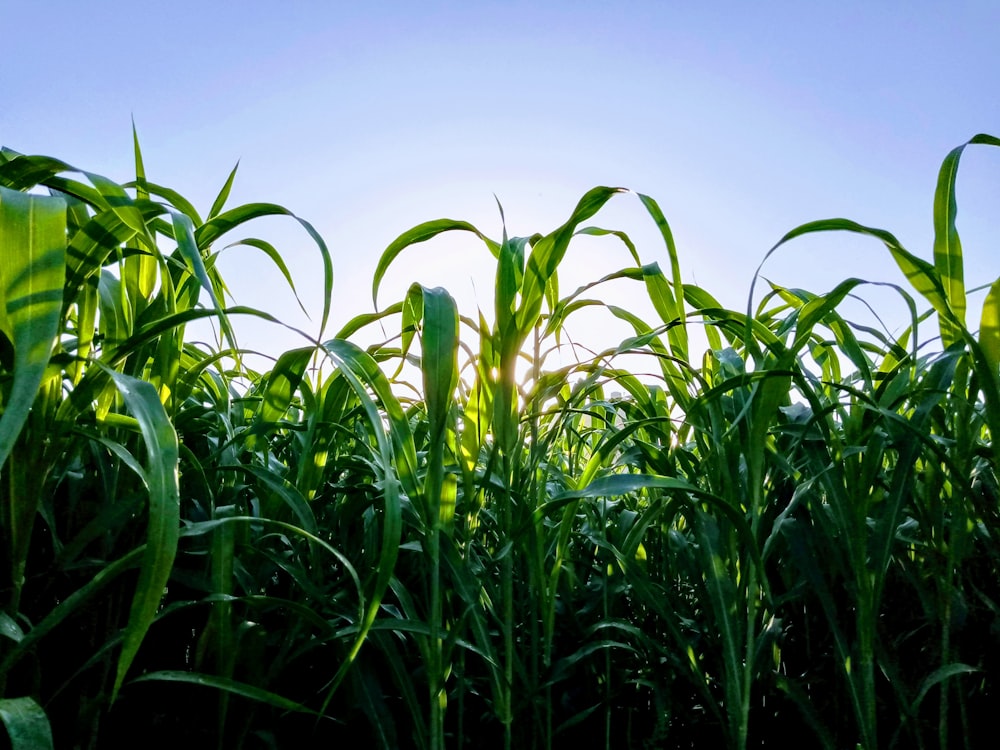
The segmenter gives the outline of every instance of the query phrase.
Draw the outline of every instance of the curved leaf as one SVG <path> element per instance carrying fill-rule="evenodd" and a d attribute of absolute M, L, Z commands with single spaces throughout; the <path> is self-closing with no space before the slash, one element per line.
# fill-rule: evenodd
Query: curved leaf
<path fill-rule="evenodd" d="M 934 202 L 934 266 L 941 280 L 946 298 L 958 324 L 965 327 L 966 298 L 962 248 L 956 225 L 957 206 L 956 195 L 956 181 L 960 159 L 966 146 L 973 144 L 1000 146 L 1000 138 L 979 134 L 951 151 L 942 163 L 939 173 Z M 942 318 L 942 343 L 946 348 L 960 339 L 962 335 L 949 320 Z"/>
<path fill-rule="evenodd" d="M 0 700 L 0 718 L 6 728 L 12 750 L 52 750 L 53 742 L 50 724 L 44 711 L 36 701 L 28 696 L 19 698 L 8 698 Z"/>
<path fill-rule="evenodd" d="M 255 701 L 264 703 L 283 710 L 306 713 L 317 716 L 322 715 L 298 703 L 272 692 L 238 681 L 222 677 L 200 673 L 165 670 L 145 674 L 132 680 L 130 684 L 151 681 L 177 682 L 214 688 Z"/>
<path fill-rule="evenodd" d="M 447 231 L 469 231 L 485 242 L 493 254 L 497 254 L 499 246 L 484 235 L 473 225 L 464 221 L 448 219 L 440 219 L 423 223 L 405 232 L 395 239 L 383 252 L 379 260 L 373 277 L 372 288 L 372 298 L 377 307 L 377 295 L 382 280 L 387 270 L 394 260 L 403 250 L 412 245 L 427 241 Z"/>
<path fill-rule="evenodd" d="M 109 370 L 110 376 L 139 425 L 146 446 L 147 460 L 143 477 L 149 493 L 149 508 L 145 550 L 119 660 L 112 698 L 116 695 L 149 627 L 155 618 L 176 555 L 180 524 L 178 467 L 179 455 L 177 435 L 152 384 Z"/>

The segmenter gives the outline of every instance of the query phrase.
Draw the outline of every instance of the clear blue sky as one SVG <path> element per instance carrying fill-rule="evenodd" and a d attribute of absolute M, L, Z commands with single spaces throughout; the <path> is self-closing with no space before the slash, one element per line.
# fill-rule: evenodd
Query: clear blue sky
<path fill-rule="evenodd" d="M 766 251 L 784 232 L 808 220 L 842 216 L 890 230 L 914 253 L 931 258 L 931 204 L 938 167 L 948 151 L 980 131 L 1000 135 L 1000 3 L 996 2 L 496 2 L 105 2 L 2 2 L 0 144 L 22 152 L 48 154 L 122 181 L 131 178 L 131 116 L 136 119 L 150 180 L 178 189 L 205 211 L 235 162 L 242 163 L 233 201 L 277 201 L 313 223 L 331 246 L 335 265 L 335 323 L 370 309 L 369 284 L 378 254 L 396 235 L 418 222 L 444 216 L 470 220 L 495 237 L 501 233 L 494 192 L 504 205 L 511 235 L 551 230 L 565 219 L 582 193 L 600 183 L 633 188 L 657 198 L 673 227 L 687 277 L 735 308 L 744 307 L 753 271 Z M 901 282 L 902 278 L 878 243 L 840 236 L 794 243 L 769 261 L 763 274 L 777 282 L 825 292 L 846 276 Z M 959 176 L 959 225 L 966 249 L 969 286 L 1000 276 L 1000 150 L 977 146 L 967 151 Z M 464 305 L 490 306 L 486 250 L 469 239 L 457 238 L 414 249 L 389 277 L 380 304 L 397 299 L 411 281 L 447 286 Z M 260 255 L 234 256 L 226 267 L 236 298 L 305 326 Z M 266 222 L 257 233 L 279 242 L 311 309 L 319 309 L 318 258 L 304 235 L 288 222 Z M 568 256 L 563 290 L 627 264 L 627 254 L 612 242 L 587 240 Z M 593 222 L 631 232 L 645 261 L 667 260 L 655 232 L 633 197 L 624 197 Z M 252 346 L 296 345 L 253 332 Z M 630 288 L 608 299 L 630 299 Z"/>

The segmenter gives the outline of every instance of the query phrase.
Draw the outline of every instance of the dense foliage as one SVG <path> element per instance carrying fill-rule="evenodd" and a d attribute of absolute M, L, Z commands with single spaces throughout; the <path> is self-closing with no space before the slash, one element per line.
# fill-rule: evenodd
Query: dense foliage
<path fill-rule="evenodd" d="M 245 365 L 230 319 L 263 311 L 226 307 L 221 252 L 261 253 L 291 285 L 281 254 L 269 242 L 239 235 L 258 216 L 287 215 L 311 237 L 324 271 L 327 320 L 332 290 L 331 253 L 308 223 L 269 203 L 226 208 L 234 174 L 204 218 L 181 194 L 147 180 L 136 145 L 137 180 L 124 186 L 50 158 L 0 151 L 0 606 L 0 714 L 13 747 L 311 747 L 350 737 L 367 747 L 482 748 L 762 746 L 781 735 L 807 737 L 822 748 L 973 747 L 989 731 L 1000 700 L 1000 493 L 993 436 L 1000 427 L 1000 281 L 989 289 L 977 329 L 968 323 L 961 247 L 955 224 L 955 180 L 963 145 L 944 160 L 935 201 L 933 262 L 909 253 L 890 233 L 838 219 L 804 225 L 780 241 L 829 230 L 861 233 L 891 253 L 910 285 L 896 290 L 912 311 L 911 326 L 897 337 L 843 319 L 842 301 L 864 282 L 850 278 L 824 294 L 771 286 L 760 305 L 743 312 L 724 309 L 706 289 L 684 283 L 668 223 L 652 198 L 637 196 L 662 235 L 669 269 L 643 261 L 627 235 L 586 225 L 622 189 L 596 188 L 583 197 L 567 222 L 548 234 L 493 240 L 463 221 L 432 221 L 409 230 L 385 250 L 373 281 L 374 292 L 399 254 L 444 232 L 464 232 L 496 258 L 495 310 L 460 311 L 447 291 L 418 286 L 382 313 L 359 316 L 334 338 L 302 341 L 264 373 Z M 635 264 L 562 297 L 557 270 L 579 233 L 624 243 Z M 595 304 L 635 330 L 620 345 L 569 365 L 551 365 L 568 320 Z M 649 297 L 658 319 L 599 302 L 601 282 L 622 278 Z M 399 331 L 390 341 L 365 348 L 351 341 L 376 320 Z M 214 347 L 188 341 L 186 327 L 213 319 L 222 335 Z M 654 375 L 641 378 L 617 365 L 626 351 L 645 357 Z M 968 143 L 1000 146 L 999 139 L 979 135 Z"/>

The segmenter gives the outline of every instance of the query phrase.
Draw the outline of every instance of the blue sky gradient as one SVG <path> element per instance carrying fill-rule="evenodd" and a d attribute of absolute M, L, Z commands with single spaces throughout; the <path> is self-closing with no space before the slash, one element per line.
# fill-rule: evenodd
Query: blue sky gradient
<path fill-rule="evenodd" d="M 893 231 L 913 253 L 931 259 L 933 189 L 946 152 L 981 131 L 1000 136 L 1000 2 L 679 3 L 669 2 L 170 2 L 3 2 L 0 144 L 22 152 L 49 154 L 121 181 L 131 178 L 131 117 L 135 117 L 150 179 L 176 189 L 205 211 L 235 162 L 241 165 L 232 201 L 277 201 L 314 224 L 330 245 L 335 263 L 335 325 L 371 308 L 370 280 L 380 251 L 399 233 L 419 222 L 444 216 L 469 220 L 494 237 L 501 231 L 494 195 L 503 203 L 511 235 L 549 231 L 563 221 L 583 192 L 599 183 L 629 187 L 657 198 L 675 232 L 685 276 L 733 307 L 744 308 L 754 268 L 787 230 L 809 220 L 841 216 Z M 874 241 L 838 235 L 795 242 L 767 261 L 763 274 L 778 283 L 824 292 L 848 276 L 903 283 L 888 254 Z M 1000 276 L 1000 149 L 967 149 L 959 176 L 959 216 L 970 288 Z M 380 305 L 397 300 L 411 281 L 447 286 L 464 306 L 491 307 L 489 254 L 469 238 L 455 237 L 410 251 L 390 273 Z M 238 302 L 268 309 L 292 324 L 308 326 L 261 257 L 232 254 L 224 265 Z M 318 256 L 292 222 L 266 221 L 257 233 L 275 241 L 291 266 L 307 308 L 319 310 Z M 628 264 L 628 255 L 614 241 L 586 239 L 572 250 L 561 276 L 564 291 Z M 644 261 L 667 261 L 654 227 L 634 198 L 624 196 L 594 222 L 631 233 Z M 247 327 L 250 345 L 276 350 L 297 344 L 264 327 Z M 872 295 L 893 328 L 903 320 L 903 306 L 882 291 Z M 608 301 L 634 301 L 635 289 L 607 290 Z"/>

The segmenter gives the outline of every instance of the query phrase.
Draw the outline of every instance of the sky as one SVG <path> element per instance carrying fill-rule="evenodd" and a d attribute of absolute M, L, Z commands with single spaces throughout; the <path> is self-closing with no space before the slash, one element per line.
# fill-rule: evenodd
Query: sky
<path fill-rule="evenodd" d="M 1000 136 L 1000 2 L 615 2 L 276 2 L 204 0 L 154 3 L 1 0 L 0 144 L 20 152 L 46 154 L 120 181 L 132 178 L 132 120 L 137 127 L 149 180 L 180 191 L 205 213 L 234 165 L 240 166 L 230 203 L 277 202 L 315 225 L 333 254 L 335 280 L 330 335 L 355 315 L 372 311 L 371 280 L 379 255 L 395 237 L 420 222 L 444 217 L 467 220 L 500 239 L 499 200 L 511 236 L 549 232 L 568 218 L 577 200 L 591 187 L 611 184 L 647 194 L 659 201 L 677 240 L 683 275 L 734 309 L 745 309 L 756 267 L 784 233 L 807 221 L 841 216 L 890 231 L 920 257 L 932 259 L 932 201 L 939 166 L 948 152 L 980 131 Z M 312 322 L 307 321 L 262 255 L 234 247 L 220 264 L 236 299 L 313 332 L 322 302 L 319 255 L 294 221 L 268 219 L 250 233 L 274 241 L 291 269 Z M 456 235 L 409 249 L 389 271 L 378 300 L 381 308 L 401 298 L 412 282 L 449 288 L 465 314 L 491 310 L 492 268 L 487 249 L 470 235 Z M 761 274 L 775 283 L 824 293 L 850 275 L 878 282 L 905 283 L 883 246 L 873 240 L 840 234 L 794 240 L 769 259 Z M 958 177 L 959 220 L 969 288 L 1000 277 L 1000 148 L 967 148 Z M 582 238 L 572 246 L 560 271 L 563 292 L 630 264 L 624 246 L 610 238 Z M 635 195 L 621 195 L 590 222 L 630 233 L 644 262 L 669 263 L 663 243 Z M 240 343 L 275 353 L 302 344 L 284 329 L 246 324 Z M 599 349 L 628 334 L 597 313 L 580 324 L 579 335 Z M 869 298 L 891 329 L 903 324 L 906 310 L 895 295 L 872 288 Z M 602 290 L 600 299 L 646 311 L 635 284 Z"/>

